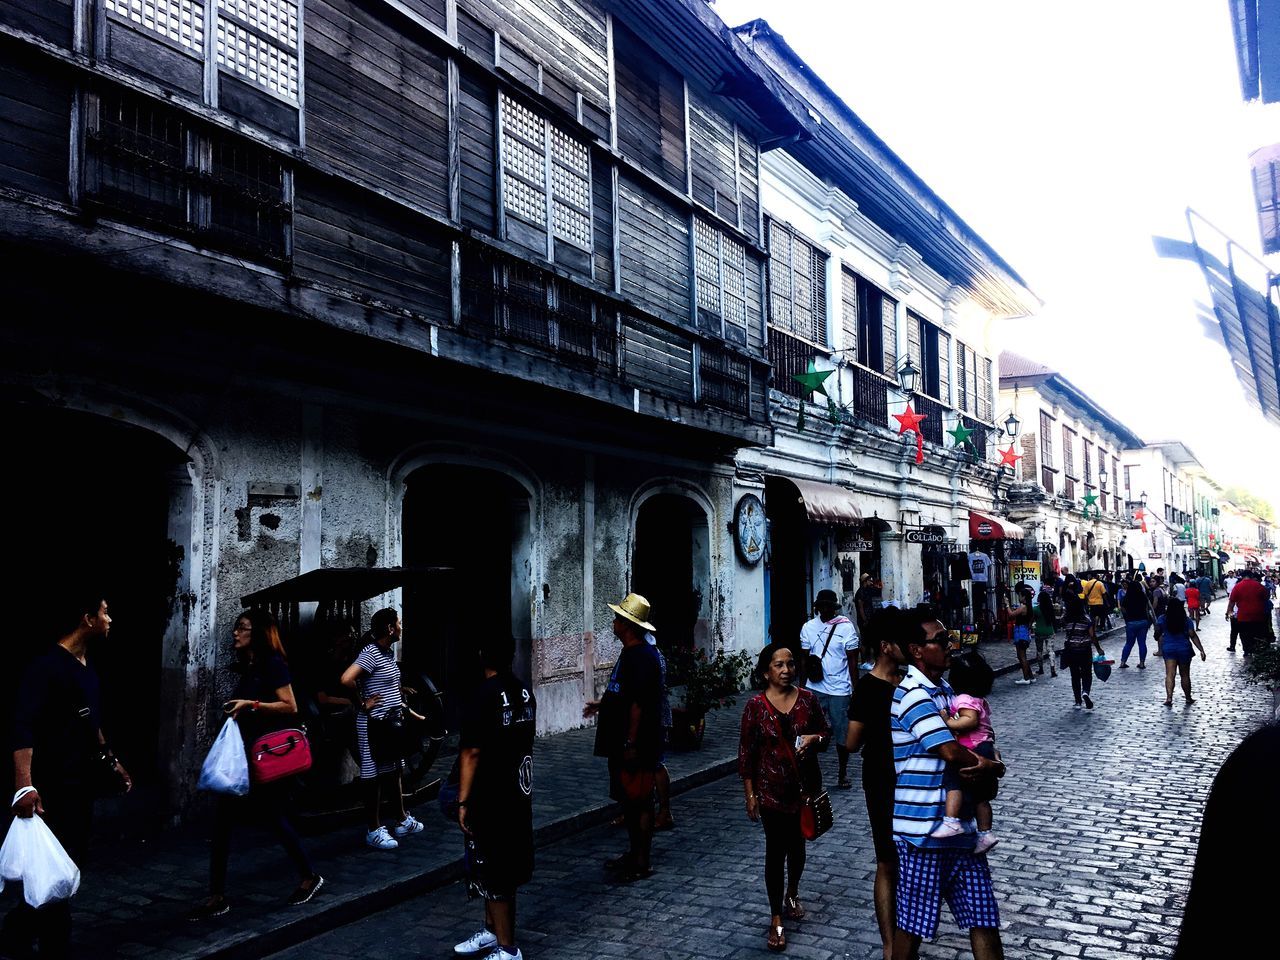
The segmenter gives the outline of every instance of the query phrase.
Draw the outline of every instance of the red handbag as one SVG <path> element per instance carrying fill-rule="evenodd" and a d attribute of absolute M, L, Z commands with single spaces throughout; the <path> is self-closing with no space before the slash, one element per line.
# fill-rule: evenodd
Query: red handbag
<path fill-rule="evenodd" d="M 267 783 L 310 770 L 312 763 L 311 751 L 305 730 L 291 728 L 265 734 L 254 741 L 249 752 L 249 763 L 252 780 L 256 783 Z"/>

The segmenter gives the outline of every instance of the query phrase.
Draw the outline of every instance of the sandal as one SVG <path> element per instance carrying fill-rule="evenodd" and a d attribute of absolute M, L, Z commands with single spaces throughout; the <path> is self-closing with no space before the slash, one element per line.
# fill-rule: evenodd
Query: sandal
<path fill-rule="evenodd" d="M 793 896 L 789 896 L 784 899 L 784 907 L 783 914 L 786 918 L 798 921 L 804 919 L 806 912 L 798 900 L 798 897 Z"/>
<path fill-rule="evenodd" d="M 1162 703 L 1166 707 L 1172 707 L 1172 702 L 1171 700 L 1167 700 Z"/>
<path fill-rule="evenodd" d="M 780 925 L 771 925 L 767 929 L 767 946 L 770 951 L 777 952 L 781 952 L 785 950 L 786 946 L 786 939 L 783 927 Z"/>
<path fill-rule="evenodd" d="M 626 872 L 633 869 L 634 861 L 631 854 L 628 852 L 604 861 L 604 867 L 607 871 L 618 872 Z"/>

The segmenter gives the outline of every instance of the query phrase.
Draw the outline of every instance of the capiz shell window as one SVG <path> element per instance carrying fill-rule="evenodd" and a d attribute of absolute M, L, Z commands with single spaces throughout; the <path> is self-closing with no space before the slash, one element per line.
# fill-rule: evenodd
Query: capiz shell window
<path fill-rule="evenodd" d="M 203 55 L 205 36 L 205 14 L 203 0 L 104 0 L 107 10 L 135 24 L 164 36 L 199 55 Z"/>
<path fill-rule="evenodd" d="M 287 0 L 218 0 L 217 47 L 217 64 L 248 81 L 285 99 L 297 102 L 299 90 L 298 25 L 298 5 Z"/>

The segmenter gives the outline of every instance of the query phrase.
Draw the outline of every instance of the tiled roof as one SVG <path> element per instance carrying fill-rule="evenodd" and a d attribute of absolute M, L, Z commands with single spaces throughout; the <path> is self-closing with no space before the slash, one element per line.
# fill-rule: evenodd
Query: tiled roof
<path fill-rule="evenodd" d="M 999 358 L 999 371 L 1002 379 L 1006 378 L 1040 376 L 1051 376 L 1059 372 L 1036 361 L 1032 360 L 1010 351 L 1002 351 Z"/>

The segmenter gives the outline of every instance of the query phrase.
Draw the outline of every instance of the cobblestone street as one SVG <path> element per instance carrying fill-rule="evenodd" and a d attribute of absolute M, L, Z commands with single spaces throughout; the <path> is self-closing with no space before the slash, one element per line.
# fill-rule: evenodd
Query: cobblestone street
<path fill-rule="evenodd" d="M 1096 711 L 1075 713 L 1066 676 L 1022 688 L 1010 676 L 999 679 L 992 701 L 997 738 L 1012 767 L 996 806 L 996 828 L 1003 841 L 991 855 L 1008 957 L 1034 958 L 1168 956 L 1194 856 L 1201 806 L 1216 770 L 1233 746 L 1265 717 L 1267 698 L 1243 683 L 1237 655 L 1225 653 L 1226 630 L 1216 616 L 1203 631 L 1209 660 L 1192 666 L 1196 705 L 1163 708 L 1162 664 L 1153 660 L 1145 671 L 1117 669 L 1108 684 L 1095 683 Z M 625 842 L 620 831 L 600 827 L 540 850 L 535 881 L 521 892 L 520 943 L 529 958 L 764 956 L 763 835 L 743 814 L 739 781 L 731 776 L 677 798 L 678 830 L 657 837 L 654 878 L 625 888 L 607 884 L 599 864 Z M 788 955 L 811 958 L 880 956 L 870 897 L 874 867 L 860 789 L 834 795 L 838 822 L 829 834 L 811 846 L 801 894 L 810 916 L 790 930 Z M 389 959 L 448 956 L 452 944 L 475 930 L 480 911 L 456 884 L 275 955 L 282 960 L 318 960 L 376 955 Z M 922 948 L 923 958 L 963 957 L 968 940 L 956 933 L 945 910 L 940 938 Z M 1107 652 L 1118 658 L 1120 642 L 1112 637 Z"/>

